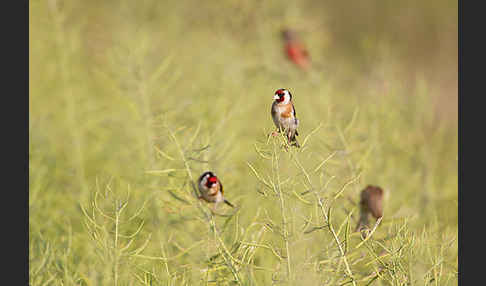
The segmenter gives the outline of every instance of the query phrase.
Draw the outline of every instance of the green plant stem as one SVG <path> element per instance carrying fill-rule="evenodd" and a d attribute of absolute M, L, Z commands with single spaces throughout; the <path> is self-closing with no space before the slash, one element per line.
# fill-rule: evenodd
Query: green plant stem
<path fill-rule="evenodd" d="M 287 270 L 288 276 L 288 281 L 292 281 L 291 259 L 289 241 L 289 235 L 287 226 L 287 222 L 284 199 L 282 191 L 280 185 L 279 160 L 279 156 L 277 152 L 277 145 L 276 141 L 273 141 L 273 154 L 272 158 L 273 172 L 277 179 L 277 185 L 274 184 L 274 188 L 279 198 L 280 206 L 280 210 L 282 218 L 282 228 L 284 241 L 286 249 Z"/>

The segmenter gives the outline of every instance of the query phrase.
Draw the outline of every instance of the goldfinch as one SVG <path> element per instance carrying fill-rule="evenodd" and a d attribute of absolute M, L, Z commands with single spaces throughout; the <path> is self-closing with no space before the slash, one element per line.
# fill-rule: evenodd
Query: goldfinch
<path fill-rule="evenodd" d="M 296 139 L 296 136 L 299 135 L 297 128 L 299 124 L 299 121 L 296 117 L 296 112 L 292 100 L 292 96 L 290 92 L 286 89 L 278 89 L 274 94 L 274 101 L 271 108 L 271 113 L 273 121 L 277 128 L 277 132 L 285 131 L 286 136 L 290 144 L 297 147 L 301 147 L 300 146 Z M 275 132 L 271 135 L 276 136 Z"/>
<path fill-rule="evenodd" d="M 224 198 L 223 193 L 223 186 L 219 178 L 209 171 L 206 171 L 199 177 L 198 182 L 198 187 L 200 194 L 199 198 L 211 203 L 218 203 L 223 202 L 227 204 L 232 207 L 235 207 L 231 203 Z"/>

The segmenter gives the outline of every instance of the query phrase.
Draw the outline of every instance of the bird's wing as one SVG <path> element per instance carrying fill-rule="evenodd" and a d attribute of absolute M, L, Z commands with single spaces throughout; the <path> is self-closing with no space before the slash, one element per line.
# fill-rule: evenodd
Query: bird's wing
<path fill-rule="evenodd" d="M 379 193 L 374 193 L 371 193 L 369 199 L 369 207 L 372 214 L 375 218 L 381 217 L 383 214 L 382 202 L 382 198 Z"/>
<path fill-rule="evenodd" d="M 305 49 L 304 48 L 302 52 L 304 56 L 310 59 L 310 55 L 309 52 Z"/>

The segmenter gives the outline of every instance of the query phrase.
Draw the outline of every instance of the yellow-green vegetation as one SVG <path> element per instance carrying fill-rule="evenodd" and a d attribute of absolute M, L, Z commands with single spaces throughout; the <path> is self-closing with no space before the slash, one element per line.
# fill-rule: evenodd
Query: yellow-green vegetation
<path fill-rule="evenodd" d="M 29 198 L 29 285 L 458 285 L 457 147 L 457 3 L 453 1 L 364 2 L 269 1 L 30 1 Z M 274 91 L 284 87 L 291 90 L 298 117 L 301 149 L 285 147 L 284 137 L 267 137 L 275 129 L 269 113 Z M 379 185 L 385 190 L 384 217 L 366 240 L 354 231 L 359 217 L 359 192 L 368 184 Z M 304 73 L 285 58 L 279 30 L 287 25 L 298 30 L 312 57 L 313 69 Z M 196 198 L 193 182 L 206 170 L 214 171 L 223 182 L 226 198 L 237 207 L 210 205 Z"/>

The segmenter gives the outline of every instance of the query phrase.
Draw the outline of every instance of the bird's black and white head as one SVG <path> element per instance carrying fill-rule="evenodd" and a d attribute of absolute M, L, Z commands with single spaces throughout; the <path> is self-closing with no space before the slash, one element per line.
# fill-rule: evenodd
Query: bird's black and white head
<path fill-rule="evenodd" d="M 209 171 L 207 171 L 200 176 L 199 181 L 199 185 L 207 188 L 211 188 L 213 185 L 218 183 L 218 179 L 216 175 L 215 177 L 215 174 Z"/>
<path fill-rule="evenodd" d="M 278 89 L 275 93 L 273 98 L 275 101 L 279 103 L 286 104 L 290 102 L 292 97 L 291 93 L 286 89 Z"/>

